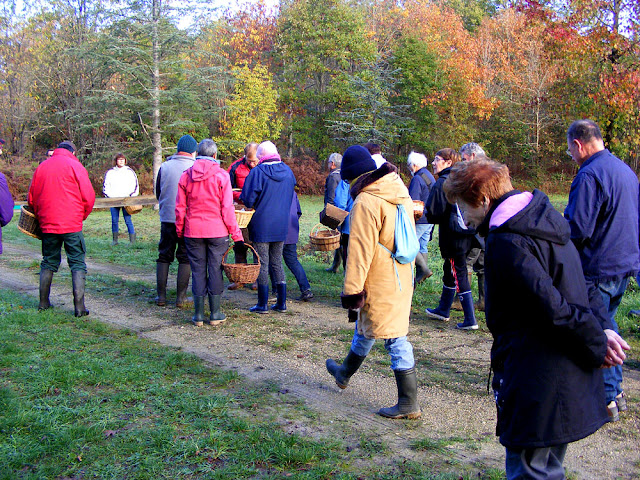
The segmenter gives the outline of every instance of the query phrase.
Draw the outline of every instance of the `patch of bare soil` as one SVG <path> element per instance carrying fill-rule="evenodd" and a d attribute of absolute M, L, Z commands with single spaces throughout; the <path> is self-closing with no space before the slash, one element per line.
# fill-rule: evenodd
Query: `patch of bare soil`
<path fill-rule="evenodd" d="M 88 262 L 89 275 L 98 273 L 122 279 L 140 281 L 149 286 L 148 295 L 130 298 L 126 295 L 102 296 L 88 279 L 86 303 L 92 318 L 135 331 L 142 337 L 195 354 L 211 365 L 235 371 L 247 380 L 275 382 L 281 395 L 302 400 L 313 415 L 301 408 L 299 418 L 281 418 L 283 428 L 302 435 L 341 438 L 348 449 L 367 441 L 387 445 L 390 455 L 372 456 L 374 462 L 411 460 L 424 464 L 426 471 L 453 471 L 480 472 L 488 468 L 503 468 L 504 452 L 494 435 L 495 411 L 492 395 L 487 392 L 491 338 L 487 331 L 472 332 L 456 331 L 453 324 L 431 322 L 418 312 L 414 312 L 409 337 L 413 345 L 417 363 L 422 419 L 415 421 L 394 421 L 381 418 L 375 413 L 379 407 L 393 405 L 396 400 L 396 386 L 382 344 L 376 346 L 346 390 L 340 390 L 324 367 L 326 357 L 341 360 L 348 351 L 352 326 L 335 298 L 317 298 L 308 303 L 290 300 L 285 314 L 251 315 L 247 309 L 256 302 L 256 293 L 247 290 L 225 291 L 223 307 L 229 319 L 222 326 L 195 328 L 189 322 L 191 313 L 170 307 L 161 308 L 150 302 L 155 286 L 153 266 L 142 272 L 126 267 Z M 565 465 L 573 478 L 587 479 L 640 478 L 640 420 L 637 395 L 640 379 L 639 371 L 625 368 L 625 390 L 629 396 L 629 410 L 623 413 L 619 422 L 606 425 L 597 433 L 569 447 Z M 39 260 L 39 252 L 5 244 L 5 253 L 0 258 L 0 287 L 38 296 L 37 271 L 19 269 L 16 262 Z M 51 299 L 56 308 L 73 310 L 70 281 L 55 275 Z M 444 450 L 419 451 L 410 447 L 411 442 L 425 440 L 451 439 L 451 445 Z"/>

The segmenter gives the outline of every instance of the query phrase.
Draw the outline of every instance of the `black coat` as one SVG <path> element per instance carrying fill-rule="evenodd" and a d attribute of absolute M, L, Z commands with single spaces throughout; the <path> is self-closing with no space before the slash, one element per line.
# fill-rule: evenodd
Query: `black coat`
<path fill-rule="evenodd" d="M 431 189 L 428 199 L 425 206 L 425 215 L 428 223 L 439 225 L 439 247 L 443 258 L 453 258 L 459 255 L 466 256 L 471 248 L 475 230 L 471 229 L 463 231 L 457 226 L 457 209 L 447 201 L 443 188 L 443 185 L 450 172 L 450 167 L 440 171 L 438 179 Z"/>
<path fill-rule="evenodd" d="M 479 230 L 482 235 L 487 233 L 485 257 L 486 298 L 485 303 L 487 324 L 494 338 L 491 354 L 491 364 L 495 374 L 493 382 L 498 410 L 497 432 L 503 445 L 510 448 L 544 447 L 576 441 L 593 433 L 608 420 L 601 369 L 606 353 L 606 338 L 603 325 L 591 311 L 602 307 L 595 290 L 591 296 L 587 290 L 578 253 L 570 238 L 570 229 L 566 220 L 553 207 L 544 193 L 535 190 L 530 204 L 501 225 L 488 230 L 489 219 L 499 204 L 517 191 L 511 192 L 495 203 Z"/>

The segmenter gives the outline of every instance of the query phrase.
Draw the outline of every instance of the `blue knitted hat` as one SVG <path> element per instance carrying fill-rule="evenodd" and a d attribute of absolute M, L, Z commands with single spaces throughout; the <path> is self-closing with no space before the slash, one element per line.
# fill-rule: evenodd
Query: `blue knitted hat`
<path fill-rule="evenodd" d="M 378 169 L 368 150 L 362 146 L 358 145 L 354 145 L 347 148 L 343 154 L 340 174 L 342 179 L 350 182 L 351 181 L 363 174 Z"/>
<path fill-rule="evenodd" d="M 192 136 L 187 134 L 182 136 L 179 140 L 177 144 L 177 152 L 194 153 L 197 149 L 197 144 L 196 140 Z"/>

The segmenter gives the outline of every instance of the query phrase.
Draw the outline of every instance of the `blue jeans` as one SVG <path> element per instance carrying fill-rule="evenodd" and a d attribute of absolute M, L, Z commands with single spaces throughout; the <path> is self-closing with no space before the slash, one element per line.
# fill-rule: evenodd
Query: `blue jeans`
<path fill-rule="evenodd" d="M 562 480 L 566 479 L 564 470 L 563 463 L 567 448 L 567 443 L 556 446 L 536 448 L 528 448 L 520 450 L 506 448 L 506 476 L 507 480 Z"/>
<path fill-rule="evenodd" d="M 593 283 L 601 295 L 605 308 L 613 325 L 614 331 L 619 332 L 615 319 L 616 313 L 629 282 L 629 277 L 619 280 Z M 616 396 L 622 392 L 622 366 L 614 366 L 603 370 L 603 374 L 605 387 L 606 403 L 614 401 Z"/>
<path fill-rule="evenodd" d="M 128 230 L 128 234 L 134 234 L 135 232 L 133 224 L 131 219 L 131 215 L 128 213 L 124 207 L 110 207 L 112 222 L 112 233 L 119 233 L 119 213 L 121 209 L 122 211 L 124 220 Z"/>
<path fill-rule="evenodd" d="M 283 248 L 283 253 L 282 253 L 285 264 L 295 277 L 300 289 L 301 293 L 311 289 L 311 287 L 304 270 L 298 259 L 297 250 L 297 244 L 285 244 Z"/>
<path fill-rule="evenodd" d="M 384 340 L 384 345 L 391 358 L 391 369 L 400 371 L 410 369 L 414 367 L 415 363 L 412 346 L 405 336 L 396 338 Z M 356 354 L 360 356 L 367 356 L 373 346 L 375 339 L 368 339 L 358 333 L 357 321 L 351 346 L 351 350 Z"/>
<path fill-rule="evenodd" d="M 420 246 L 420 253 L 428 253 L 428 243 L 431 239 L 432 233 L 434 226 L 433 224 L 416 224 L 416 234 L 418 238 Z"/>

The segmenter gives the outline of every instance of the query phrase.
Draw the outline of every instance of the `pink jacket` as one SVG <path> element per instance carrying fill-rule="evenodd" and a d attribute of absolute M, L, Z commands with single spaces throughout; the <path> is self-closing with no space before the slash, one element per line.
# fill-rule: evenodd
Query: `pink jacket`
<path fill-rule="evenodd" d="M 179 237 L 198 238 L 216 238 L 225 237 L 231 234 L 233 241 L 242 241 L 243 237 L 236 220 L 232 196 L 232 189 L 229 175 L 214 159 L 204 158 L 198 158 L 193 166 L 184 171 L 179 180 L 175 211 L 176 217 L 176 230 Z"/>

